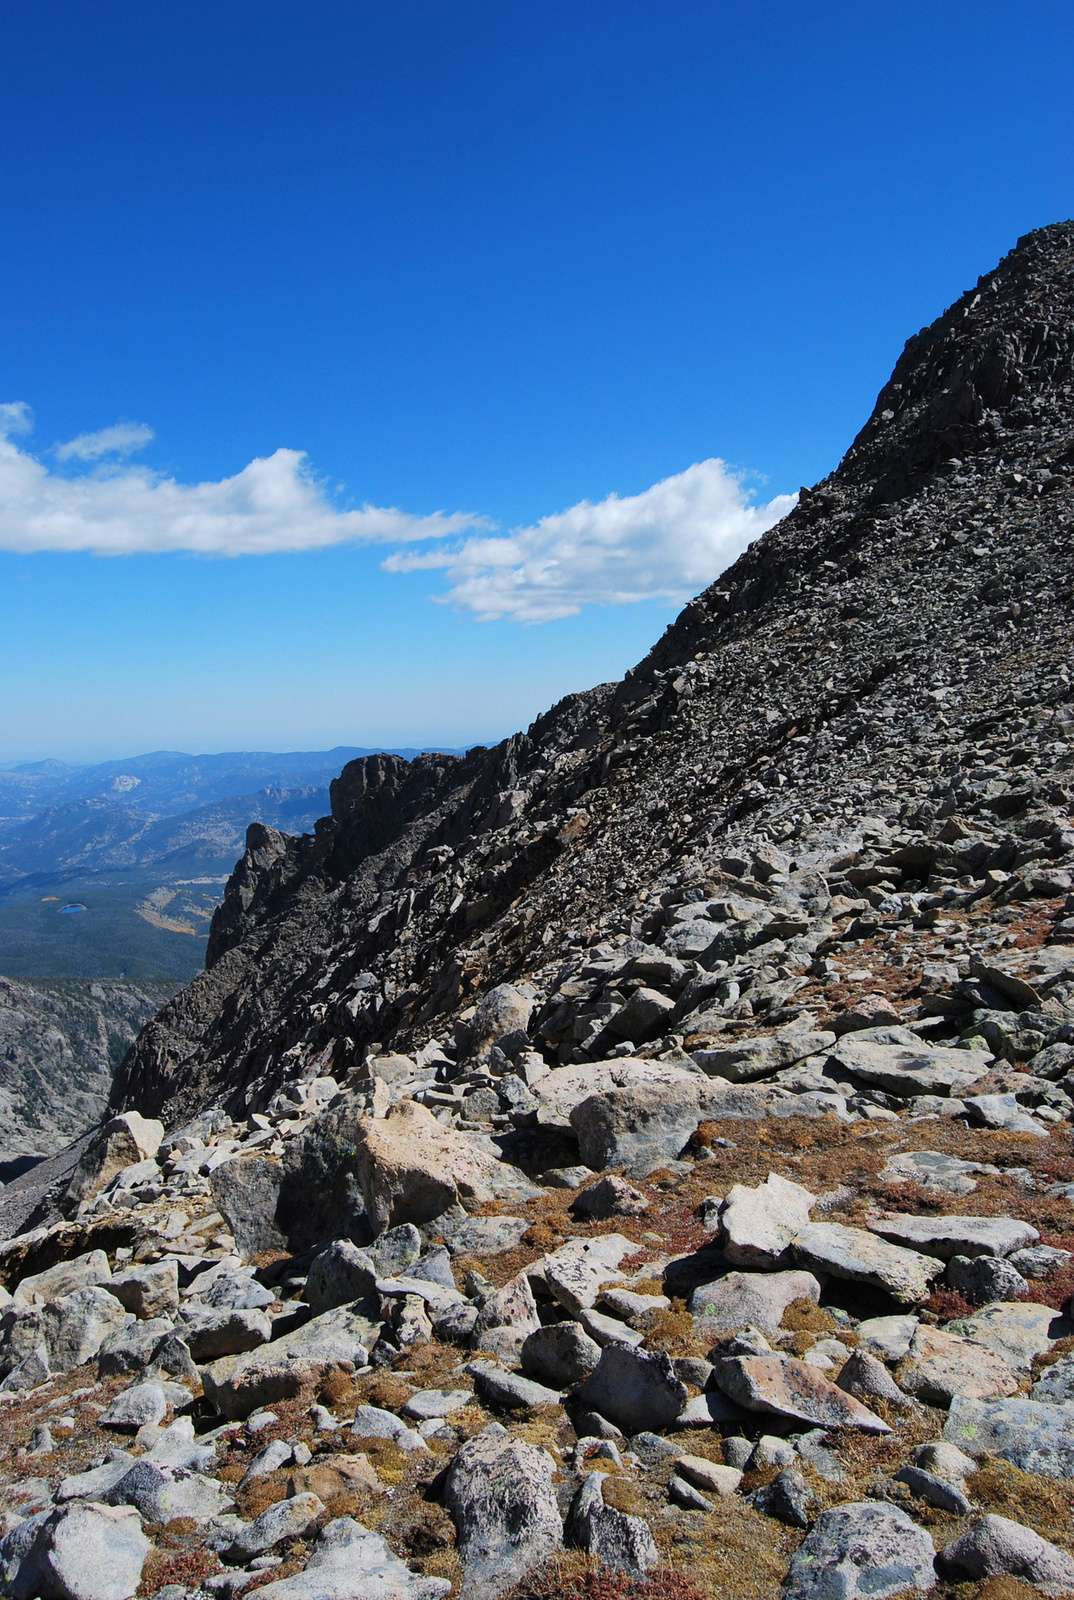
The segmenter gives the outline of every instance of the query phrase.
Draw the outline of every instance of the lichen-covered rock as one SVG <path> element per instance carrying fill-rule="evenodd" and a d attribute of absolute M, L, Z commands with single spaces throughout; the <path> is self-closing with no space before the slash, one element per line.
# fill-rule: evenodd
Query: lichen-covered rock
<path fill-rule="evenodd" d="M 587 1476 L 572 1502 L 566 1523 L 567 1542 L 597 1557 L 614 1571 L 625 1571 L 631 1578 L 640 1579 L 659 1561 L 659 1553 L 649 1526 L 642 1517 L 624 1513 L 603 1503 L 604 1474 L 596 1470 Z"/>
<path fill-rule="evenodd" d="M 902 1510 L 881 1502 L 848 1502 L 822 1513 L 795 1553 L 782 1587 L 783 1600 L 880 1600 L 908 1589 L 928 1590 L 935 1584 L 934 1549 L 929 1535 Z"/>
<path fill-rule="evenodd" d="M 1074 1594 L 1074 1556 L 1023 1525 L 1004 1517 L 991 1514 L 983 1517 L 963 1534 L 943 1547 L 938 1559 L 941 1568 L 957 1578 L 979 1580 L 1006 1574 L 1023 1579 L 1050 1595 Z"/>
<path fill-rule="evenodd" d="M 462 1600 L 495 1600 L 562 1546 L 563 1526 L 552 1481 L 553 1459 L 530 1443 L 501 1435 L 477 1435 L 460 1448 L 447 1470 L 443 1501 L 455 1523 L 463 1567 Z"/>

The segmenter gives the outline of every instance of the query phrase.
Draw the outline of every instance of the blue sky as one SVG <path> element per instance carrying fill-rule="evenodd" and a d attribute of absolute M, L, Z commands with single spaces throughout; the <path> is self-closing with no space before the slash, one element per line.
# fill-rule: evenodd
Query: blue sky
<path fill-rule="evenodd" d="M 207 750 L 490 741 L 524 724 L 560 694 L 623 673 L 693 592 L 841 457 L 908 335 L 936 315 L 1026 230 L 1071 214 L 1074 11 L 1057 3 L 804 4 L 613 0 L 139 3 L 38 0 L 0 13 L 0 395 L 8 434 L 0 460 L 0 759 L 97 758 L 160 747 Z"/>

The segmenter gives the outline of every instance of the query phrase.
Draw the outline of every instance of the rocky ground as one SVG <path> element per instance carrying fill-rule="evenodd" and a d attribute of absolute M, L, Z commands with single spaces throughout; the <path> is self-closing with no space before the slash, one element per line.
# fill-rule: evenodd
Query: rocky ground
<path fill-rule="evenodd" d="M 255 827 L 213 929 L 209 969 L 149 1025 L 117 1074 L 110 1118 L 91 1141 L 3 1198 L 0 1463 L 0 1581 L 15 1600 L 236 1596 L 514 1600 L 857 1599 L 918 1591 L 973 1600 L 1074 1592 L 1074 840 L 1069 636 L 1074 225 L 1035 233 L 909 347 L 840 469 L 691 606 L 628 680 L 571 699 L 494 752 L 353 762 L 333 787 L 333 815 L 305 842 Z"/>

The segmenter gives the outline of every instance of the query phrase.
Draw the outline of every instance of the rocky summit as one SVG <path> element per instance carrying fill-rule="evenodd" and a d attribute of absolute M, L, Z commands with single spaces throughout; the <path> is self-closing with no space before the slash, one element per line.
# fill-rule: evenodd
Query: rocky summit
<path fill-rule="evenodd" d="M 908 346 L 844 461 L 682 614 L 625 681 L 566 698 L 519 736 L 460 756 L 362 757 L 332 783 L 332 813 L 301 839 L 255 824 L 212 926 L 206 970 L 150 1021 L 121 1063 L 100 1125 L 0 1194 L 0 1587 L 15 1600 L 231 1599 L 258 1588 L 273 1600 L 498 1600 L 685 1600 L 959 1594 L 1074 1594 L 1074 690 L 1070 680 L 1074 453 L 1074 223 L 1033 232 Z"/>

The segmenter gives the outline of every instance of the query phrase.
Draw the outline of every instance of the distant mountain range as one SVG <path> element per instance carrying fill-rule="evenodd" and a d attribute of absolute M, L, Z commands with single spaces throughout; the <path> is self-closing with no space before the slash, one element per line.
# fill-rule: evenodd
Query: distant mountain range
<path fill-rule="evenodd" d="M 229 872 L 243 850 L 246 827 L 256 820 L 293 834 L 308 832 L 329 810 L 329 783 L 351 759 L 376 752 L 360 747 L 338 747 L 327 751 L 274 753 L 239 752 L 205 755 L 163 751 L 83 767 L 52 760 L 0 766 L 0 973 L 19 978 L 103 978 L 176 986 L 201 968 L 209 920 Z M 420 753 L 416 748 L 392 752 L 410 758 Z"/>

